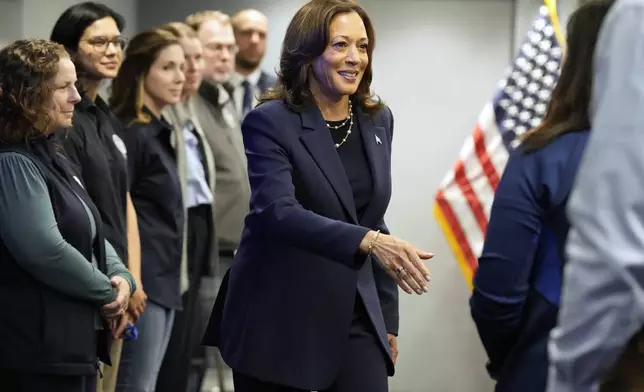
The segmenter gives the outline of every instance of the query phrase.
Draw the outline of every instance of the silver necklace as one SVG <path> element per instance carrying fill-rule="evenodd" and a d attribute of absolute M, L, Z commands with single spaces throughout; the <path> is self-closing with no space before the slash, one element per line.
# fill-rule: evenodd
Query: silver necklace
<path fill-rule="evenodd" d="M 332 130 L 335 130 L 339 129 L 343 127 L 349 122 L 349 126 L 347 130 L 346 134 L 342 140 L 338 143 L 334 144 L 336 149 L 343 145 L 347 140 L 349 136 L 352 132 L 353 121 L 353 117 L 352 106 L 351 101 L 349 101 L 349 114 L 345 120 L 340 124 L 334 126 L 327 123 L 327 127 Z"/>

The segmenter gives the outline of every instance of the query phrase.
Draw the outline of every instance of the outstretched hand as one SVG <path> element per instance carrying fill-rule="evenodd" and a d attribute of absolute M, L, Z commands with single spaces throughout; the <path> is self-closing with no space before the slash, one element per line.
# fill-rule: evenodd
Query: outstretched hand
<path fill-rule="evenodd" d="M 393 279 L 394 279 L 403 290 L 409 294 L 413 291 L 420 295 L 427 292 L 430 279 L 429 269 L 425 266 L 424 261 L 433 258 L 433 254 L 418 249 L 406 241 L 390 235 L 380 234 L 376 237 L 377 232 L 371 232 L 366 235 L 361 244 L 361 249 L 368 249 L 371 245 L 371 252 L 389 275 Z"/>

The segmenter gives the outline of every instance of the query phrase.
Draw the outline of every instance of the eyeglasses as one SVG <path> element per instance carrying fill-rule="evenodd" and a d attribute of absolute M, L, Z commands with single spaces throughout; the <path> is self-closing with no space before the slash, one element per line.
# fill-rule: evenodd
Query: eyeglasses
<path fill-rule="evenodd" d="M 122 50 L 126 47 L 128 40 L 124 37 L 120 36 L 112 38 L 102 37 L 96 37 L 89 39 L 85 41 L 94 48 L 97 52 L 103 52 L 107 51 L 110 43 L 114 45 L 118 49 Z"/>
<path fill-rule="evenodd" d="M 209 44 L 204 45 L 205 48 L 212 51 L 216 53 L 220 53 L 225 51 L 224 50 L 228 51 L 229 53 L 233 55 L 237 54 L 238 50 L 238 45 L 234 44 L 209 43 Z"/>

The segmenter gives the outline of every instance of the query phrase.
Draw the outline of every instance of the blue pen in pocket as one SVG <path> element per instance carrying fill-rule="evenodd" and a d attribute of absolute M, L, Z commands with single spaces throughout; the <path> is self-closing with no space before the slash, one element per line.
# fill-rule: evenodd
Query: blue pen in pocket
<path fill-rule="evenodd" d="M 125 329 L 125 331 L 123 335 L 123 339 L 126 340 L 138 340 L 138 330 L 135 325 L 133 325 L 129 323 L 127 323 Z"/>

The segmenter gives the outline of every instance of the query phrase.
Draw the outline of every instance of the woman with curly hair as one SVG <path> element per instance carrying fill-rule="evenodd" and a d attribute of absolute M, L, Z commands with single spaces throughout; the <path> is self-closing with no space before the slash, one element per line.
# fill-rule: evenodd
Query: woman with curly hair
<path fill-rule="evenodd" d="M 76 77 L 74 65 L 62 45 L 42 40 L 20 40 L 0 51 L 0 176 L 2 183 L 0 190 L 0 309 L 0 377 L 3 389 L 13 391 L 85 392 L 95 390 L 98 358 L 109 364 L 109 335 L 115 321 L 125 312 L 130 295 L 135 289 L 133 278 L 122 263 L 114 249 L 103 237 L 101 218 L 79 179 L 56 147 L 53 136 L 55 130 L 70 126 L 75 105 L 81 99 L 75 87 Z"/>

